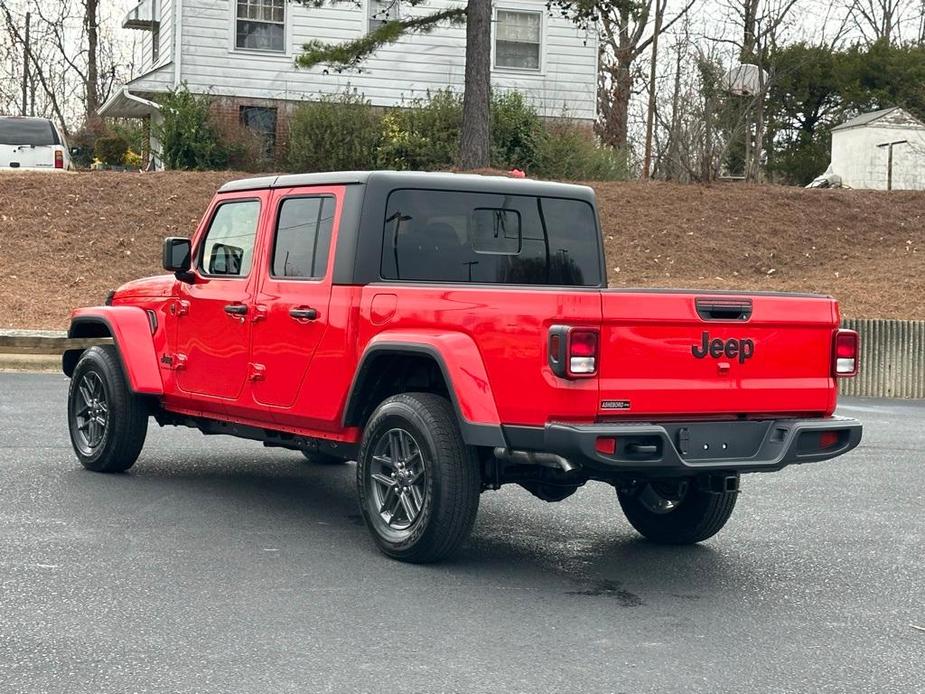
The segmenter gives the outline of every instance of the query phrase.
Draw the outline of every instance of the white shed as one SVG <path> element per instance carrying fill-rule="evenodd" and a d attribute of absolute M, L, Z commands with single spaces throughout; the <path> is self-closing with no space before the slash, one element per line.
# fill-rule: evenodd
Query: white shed
<path fill-rule="evenodd" d="M 925 124 L 901 108 L 893 107 L 860 115 L 841 124 L 832 129 L 831 158 L 829 173 L 841 177 L 843 185 L 853 188 L 887 190 L 925 190 Z"/>

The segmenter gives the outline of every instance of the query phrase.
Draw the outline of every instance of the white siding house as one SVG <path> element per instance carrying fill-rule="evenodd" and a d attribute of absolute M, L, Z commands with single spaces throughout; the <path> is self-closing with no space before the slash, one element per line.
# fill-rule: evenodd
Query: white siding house
<path fill-rule="evenodd" d="M 854 188 L 887 190 L 888 186 L 897 190 L 925 190 L 925 125 L 903 109 L 894 107 L 860 115 L 832 129 L 831 162 L 828 173 L 841 177 L 843 185 Z"/>
<path fill-rule="evenodd" d="M 296 68 L 294 61 L 304 43 L 313 39 L 334 43 L 361 37 L 391 10 L 405 18 L 459 5 L 449 0 L 432 0 L 417 7 L 376 0 L 330 3 L 319 9 L 284 0 L 135 0 L 124 23 L 125 28 L 144 31 L 142 71 L 99 109 L 102 116 L 157 118 L 156 96 L 185 83 L 192 92 L 212 95 L 226 110 L 240 113 L 241 122 L 284 119 L 296 103 L 354 89 L 377 107 L 396 107 L 441 88 L 464 89 L 465 26 L 441 26 L 428 34 L 409 34 L 394 44 L 383 46 L 356 71 L 336 72 L 321 66 L 310 69 Z M 553 117 L 566 113 L 572 118 L 592 122 L 596 116 L 597 38 L 563 18 L 548 14 L 545 0 L 495 0 L 494 9 L 491 82 L 496 89 L 515 89 L 523 93 L 542 116 Z"/>

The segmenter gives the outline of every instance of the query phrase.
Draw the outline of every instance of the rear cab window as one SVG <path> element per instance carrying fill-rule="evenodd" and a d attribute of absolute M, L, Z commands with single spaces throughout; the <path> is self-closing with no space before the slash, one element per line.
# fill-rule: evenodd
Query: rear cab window
<path fill-rule="evenodd" d="M 539 196 L 415 189 L 399 189 L 391 192 L 388 198 L 384 223 L 380 273 L 382 279 L 419 281 L 596 287 L 601 285 L 600 243 L 596 217 L 592 206 L 584 200 Z"/>
<path fill-rule="evenodd" d="M 56 130 L 50 120 L 26 118 L 14 118 L 0 118 L 0 144 L 4 145 L 27 146 L 49 146 L 61 144 Z"/>

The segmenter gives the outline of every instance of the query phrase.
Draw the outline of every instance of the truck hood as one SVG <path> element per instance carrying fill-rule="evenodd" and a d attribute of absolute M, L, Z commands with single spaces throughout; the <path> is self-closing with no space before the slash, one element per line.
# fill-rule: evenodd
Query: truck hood
<path fill-rule="evenodd" d="M 167 297 L 172 295 L 177 281 L 173 275 L 158 275 L 131 281 L 120 286 L 116 291 L 115 298 L 121 300 L 141 298 L 152 298 Z"/>

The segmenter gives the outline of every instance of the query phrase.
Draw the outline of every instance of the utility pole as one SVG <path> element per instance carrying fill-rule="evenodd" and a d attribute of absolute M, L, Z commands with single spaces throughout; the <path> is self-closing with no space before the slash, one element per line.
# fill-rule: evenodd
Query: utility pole
<path fill-rule="evenodd" d="M 892 141 L 876 145 L 879 148 L 888 147 L 887 187 L 887 191 L 892 191 L 893 156 L 893 151 L 894 145 L 905 144 L 909 142 L 906 140 L 900 140 L 898 141 Z"/>
<path fill-rule="evenodd" d="M 25 16 L 24 48 L 23 63 L 21 116 L 27 116 L 28 101 L 30 46 L 30 25 L 31 15 L 28 11 Z"/>
<path fill-rule="evenodd" d="M 652 42 L 652 52 L 650 64 L 648 110 L 647 114 L 645 144 L 642 179 L 649 179 L 651 172 L 652 142 L 656 104 L 656 93 L 655 89 L 658 45 L 658 40 L 661 29 L 664 11 L 668 0 L 655 0 L 655 18 Z"/>

